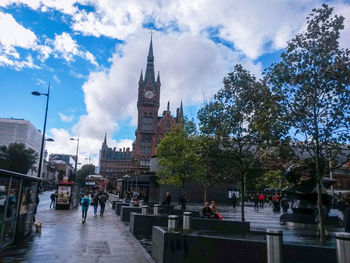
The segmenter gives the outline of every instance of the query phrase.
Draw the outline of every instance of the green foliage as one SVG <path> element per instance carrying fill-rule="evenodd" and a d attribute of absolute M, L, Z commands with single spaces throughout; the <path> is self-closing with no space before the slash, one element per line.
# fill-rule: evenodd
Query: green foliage
<path fill-rule="evenodd" d="M 222 181 L 239 181 L 241 186 L 242 218 L 244 222 L 244 199 L 245 185 L 248 175 L 255 175 L 260 174 L 252 171 L 257 171 L 262 167 L 261 159 L 261 155 L 266 147 L 273 142 L 281 138 L 286 131 L 282 121 L 278 117 L 279 106 L 276 100 L 271 94 L 265 82 L 259 81 L 251 74 L 240 65 L 236 65 L 233 72 L 228 74 L 224 79 L 224 87 L 215 95 L 213 100 L 202 108 L 198 114 L 202 134 L 210 138 L 214 143 L 213 161 L 218 163 L 212 169 Z"/>
<path fill-rule="evenodd" d="M 283 175 L 281 170 L 269 170 L 265 172 L 264 175 L 257 178 L 256 183 L 257 189 L 259 189 L 261 190 L 267 187 L 269 187 L 281 190 L 282 189 L 289 184 L 287 182 Z"/>
<path fill-rule="evenodd" d="M 328 166 L 324 164 L 324 160 L 332 159 L 333 163 L 340 165 L 346 160 L 340 160 L 339 155 L 350 157 L 344 145 L 349 144 L 350 138 L 350 51 L 339 47 L 340 30 L 344 28 L 344 17 L 332 14 L 334 9 L 325 4 L 319 9 L 312 9 L 313 13 L 307 18 L 307 30 L 295 36 L 288 44 L 281 56 L 282 60 L 269 68 L 266 75 L 267 82 L 271 85 L 274 95 L 278 97 L 283 108 L 281 112 L 291 128 L 292 140 L 301 142 L 296 145 L 304 153 L 308 153 L 313 164 L 318 194 L 318 206 L 321 229 L 320 241 L 325 242 L 324 222 L 321 217 L 322 193 L 321 176 L 328 171 Z"/>
<path fill-rule="evenodd" d="M 160 167 L 160 169 L 157 173 L 159 183 L 175 184 L 178 185 L 182 184 L 183 190 L 185 187 L 185 182 L 192 179 L 197 176 L 201 169 L 198 155 L 195 150 L 195 139 L 186 132 L 183 126 L 172 129 L 170 133 L 163 137 L 158 146 L 157 151 L 157 155 Z"/>
<path fill-rule="evenodd" d="M 76 182 L 80 184 L 81 185 L 85 185 L 85 181 L 87 176 L 95 173 L 95 166 L 92 164 L 87 164 L 89 165 L 84 165 L 77 171 Z"/>
<path fill-rule="evenodd" d="M 8 147 L 4 146 L 1 147 L 1 149 L 5 155 L 5 159 L 0 159 L 0 168 L 12 171 L 26 174 L 30 168 L 34 169 L 34 167 L 33 166 L 38 158 L 38 153 L 36 153 L 33 149 L 25 147 L 25 144 L 21 143 L 11 143 Z"/>

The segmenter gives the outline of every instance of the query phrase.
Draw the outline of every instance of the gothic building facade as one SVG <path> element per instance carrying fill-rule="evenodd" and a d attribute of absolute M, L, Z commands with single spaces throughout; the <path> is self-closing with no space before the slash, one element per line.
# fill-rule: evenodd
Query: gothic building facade
<path fill-rule="evenodd" d="M 138 118 L 137 128 L 135 132 L 135 140 L 132 146 L 132 152 L 129 148 L 117 151 L 107 146 L 106 135 L 100 151 L 99 168 L 99 173 L 104 176 L 113 179 L 121 178 L 125 175 L 137 175 L 149 171 L 150 161 L 151 157 L 156 154 L 156 149 L 162 137 L 174 127 L 183 123 L 184 119 L 182 102 L 175 115 L 177 116 L 172 116 L 170 111 L 169 102 L 166 110 L 164 110 L 161 116 L 158 116 L 160 101 L 160 96 L 161 84 L 159 72 L 156 80 L 155 75 L 152 39 L 151 37 L 145 74 L 144 78 L 142 71 L 138 83 L 138 98 L 137 102 Z"/>

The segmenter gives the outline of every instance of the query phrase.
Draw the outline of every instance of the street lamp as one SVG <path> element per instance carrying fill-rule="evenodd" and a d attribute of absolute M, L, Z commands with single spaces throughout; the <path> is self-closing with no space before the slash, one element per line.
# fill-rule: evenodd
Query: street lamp
<path fill-rule="evenodd" d="M 35 91 L 32 92 L 32 95 L 36 96 L 40 96 L 42 95 L 47 96 L 47 98 L 45 114 L 44 124 L 43 131 L 42 139 L 40 153 L 39 164 L 38 171 L 38 175 L 39 179 L 41 177 L 42 163 L 43 156 L 44 144 L 45 137 L 46 125 L 47 117 L 48 107 L 49 99 L 50 87 L 50 83 L 48 86 L 48 92 L 46 93 L 42 93 Z"/>
<path fill-rule="evenodd" d="M 79 142 L 79 137 L 80 137 L 79 135 L 77 139 L 73 138 L 70 138 L 70 140 L 77 141 L 76 157 L 75 167 L 74 174 L 76 180 L 77 166 L 78 162 L 78 158 Z"/>

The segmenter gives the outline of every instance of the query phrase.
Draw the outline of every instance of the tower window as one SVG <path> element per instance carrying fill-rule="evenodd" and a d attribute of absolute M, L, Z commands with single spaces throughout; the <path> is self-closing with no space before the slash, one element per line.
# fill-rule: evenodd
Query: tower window
<path fill-rule="evenodd" d="M 153 125 L 153 119 L 151 113 L 150 116 L 143 116 L 142 121 L 142 130 L 147 131 L 152 131 Z"/>

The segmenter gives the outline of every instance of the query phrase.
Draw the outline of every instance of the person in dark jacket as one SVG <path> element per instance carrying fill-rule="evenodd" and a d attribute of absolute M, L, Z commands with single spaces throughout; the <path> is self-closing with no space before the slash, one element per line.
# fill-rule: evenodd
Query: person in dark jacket
<path fill-rule="evenodd" d="M 236 208 L 237 198 L 235 193 L 233 193 L 232 196 L 232 205 L 234 209 Z"/>
<path fill-rule="evenodd" d="M 171 197 L 170 192 L 166 192 L 165 205 L 169 206 L 171 203 Z"/>
<path fill-rule="evenodd" d="M 107 194 L 104 191 L 103 193 L 99 195 L 100 212 L 100 216 L 103 216 L 105 208 L 105 205 L 108 198 Z"/>
<path fill-rule="evenodd" d="M 95 193 L 94 194 L 92 199 L 93 201 L 94 213 L 95 217 L 97 215 L 97 211 L 99 202 L 99 193 L 97 192 Z"/>

